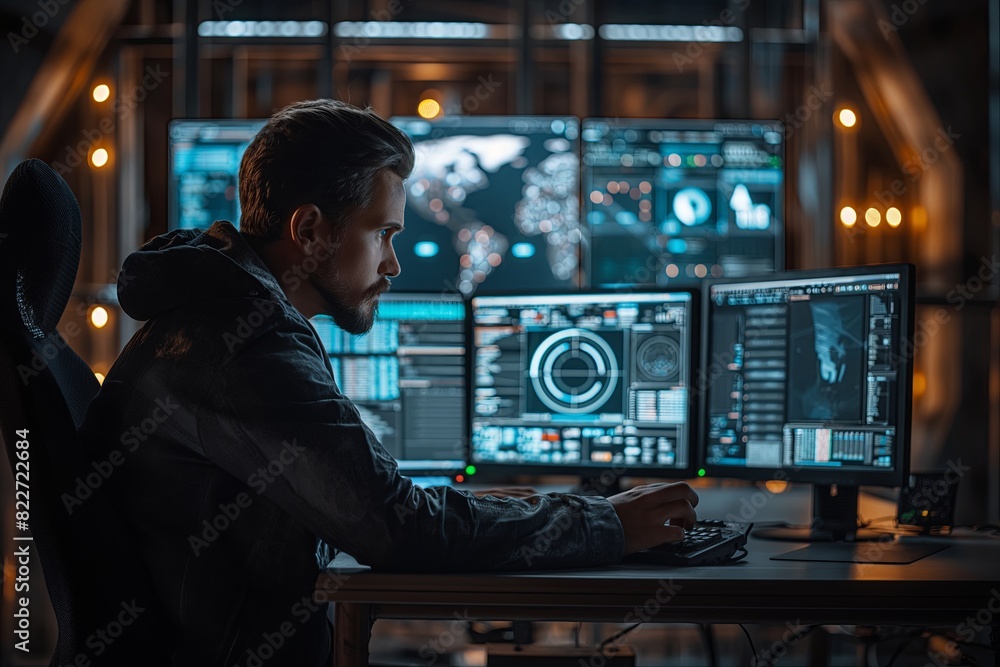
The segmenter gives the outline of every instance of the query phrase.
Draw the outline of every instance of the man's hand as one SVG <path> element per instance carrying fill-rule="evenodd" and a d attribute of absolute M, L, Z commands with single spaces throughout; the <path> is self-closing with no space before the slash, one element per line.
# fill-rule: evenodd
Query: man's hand
<path fill-rule="evenodd" d="M 488 495 L 500 498 L 508 497 L 515 498 L 527 498 L 531 496 L 538 495 L 538 491 L 531 487 L 506 487 L 501 488 L 473 491 L 473 494 L 478 497 L 482 497 Z"/>
<path fill-rule="evenodd" d="M 681 541 L 684 535 L 683 527 L 691 528 L 696 520 L 695 508 L 699 500 L 695 491 L 685 482 L 666 484 L 655 484 L 639 486 L 609 498 L 623 526 L 625 538 L 625 555 L 663 543 Z"/>

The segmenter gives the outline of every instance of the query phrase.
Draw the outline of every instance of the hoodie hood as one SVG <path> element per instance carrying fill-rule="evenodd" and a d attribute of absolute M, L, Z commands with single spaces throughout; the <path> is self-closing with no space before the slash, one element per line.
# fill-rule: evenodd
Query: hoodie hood
<path fill-rule="evenodd" d="M 127 257 L 117 280 L 118 299 L 123 311 L 135 320 L 147 320 L 182 306 L 211 299 L 241 297 L 260 297 L 270 292 L 283 300 L 287 300 L 273 274 L 229 221 L 217 221 L 207 230 L 177 230 L 153 238 Z"/>

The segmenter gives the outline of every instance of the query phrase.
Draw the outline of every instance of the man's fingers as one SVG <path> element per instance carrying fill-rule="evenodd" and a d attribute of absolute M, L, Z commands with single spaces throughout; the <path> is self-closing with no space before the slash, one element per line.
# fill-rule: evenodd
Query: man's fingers
<path fill-rule="evenodd" d="M 609 498 L 616 511 L 624 529 L 627 554 L 669 541 L 675 542 L 684 538 L 683 526 L 692 526 L 696 520 L 695 507 L 698 503 L 698 496 L 686 483 L 643 485 Z"/>
<path fill-rule="evenodd" d="M 657 527 L 649 535 L 650 541 L 648 545 L 642 548 L 649 548 L 667 542 L 678 542 L 684 539 L 684 532 L 682 528 L 678 526 L 669 525 Z"/>
<path fill-rule="evenodd" d="M 650 485 L 644 495 L 648 495 L 649 499 L 654 506 L 665 506 L 677 500 L 686 500 L 692 507 L 696 507 L 699 501 L 697 493 L 686 483 L 680 483 L 657 485 Z"/>
<path fill-rule="evenodd" d="M 652 486 L 652 491 L 658 502 L 668 502 L 678 499 L 683 499 L 688 501 L 692 506 L 696 506 L 699 499 L 697 493 L 685 482 L 680 482 L 676 483 L 664 484 Z"/>
<path fill-rule="evenodd" d="M 664 522 L 668 521 L 673 526 L 689 528 L 693 526 L 697 518 L 696 512 L 686 500 L 678 500 L 668 504 L 664 518 Z"/>

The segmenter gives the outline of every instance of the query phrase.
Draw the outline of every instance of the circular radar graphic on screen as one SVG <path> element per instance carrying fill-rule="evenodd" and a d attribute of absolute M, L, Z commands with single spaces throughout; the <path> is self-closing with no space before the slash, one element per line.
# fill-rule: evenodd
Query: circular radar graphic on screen
<path fill-rule="evenodd" d="M 638 370 L 647 380 L 656 381 L 668 381 L 676 379 L 680 368 L 680 348 L 677 340 L 664 336 L 653 336 L 643 341 L 639 346 L 636 355 Z"/>
<path fill-rule="evenodd" d="M 701 189 L 693 187 L 680 189 L 674 196 L 672 208 L 674 214 L 680 222 L 686 226 L 692 226 L 699 225 L 707 221 L 712 211 L 712 203 L 707 194 Z"/>
<path fill-rule="evenodd" d="M 582 329 L 568 329 L 554 334 L 542 341 L 531 357 L 529 368 L 529 376 L 538 397 L 545 405 L 555 412 L 566 414 L 590 413 L 604 405 L 612 395 L 617 385 L 621 371 L 616 357 L 610 345 L 601 337 L 590 331 Z"/>

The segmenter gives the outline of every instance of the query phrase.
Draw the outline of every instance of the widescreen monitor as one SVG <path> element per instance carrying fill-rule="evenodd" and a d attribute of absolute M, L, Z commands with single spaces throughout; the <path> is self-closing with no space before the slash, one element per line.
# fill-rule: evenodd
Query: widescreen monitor
<path fill-rule="evenodd" d="M 414 141 L 415 167 L 406 184 L 405 232 L 394 244 L 403 271 L 395 283 L 408 290 L 449 290 L 468 295 L 481 291 L 503 291 L 533 289 L 572 289 L 580 284 L 580 249 L 585 235 L 579 219 L 579 120 L 574 118 L 506 116 L 500 117 L 448 116 L 435 121 L 402 117 L 390 119 Z"/>
<path fill-rule="evenodd" d="M 228 220 L 239 228 L 240 212 L 238 196 L 238 172 L 243 153 L 266 121 L 257 119 L 241 120 L 175 120 L 170 123 L 168 133 L 169 174 L 168 197 L 168 229 L 207 229 L 215 220 Z"/>
<path fill-rule="evenodd" d="M 582 124 L 583 204 L 584 217 L 590 237 L 589 285 L 600 286 L 654 285 L 669 286 L 697 285 L 701 279 L 769 274 L 784 267 L 784 135 L 782 125 L 777 121 L 585 119 Z"/>
<path fill-rule="evenodd" d="M 712 281 L 704 292 L 704 343 L 700 383 L 703 387 L 703 465 L 708 476 L 810 483 L 829 490 L 822 495 L 833 503 L 844 503 L 862 485 L 900 486 L 908 470 L 912 383 L 914 281 L 912 265 L 881 265 L 875 266 L 784 273 L 765 278 Z M 854 524 L 857 502 L 841 517 Z"/>
<path fill-rule="evenodd" d="M 335 377 L 342 392 L 356 404 L 363 420 L 398 462 L 401 472 L 408 475 L 454 476 L 464 469 L 467 450 L 466 365 L 466 302 L 462 297 L 450 294 L 399 293 L 392 291 L 381 296 L 375 325 L 367 335 L 353 335 L 341 330 L 328 316 L 316 316 L 312 321 L 328 353 Z"/>
<path fill-rule="evenodd" d="M 684 477 L 689 470 L 695 399 L 690 388 L 696 361 L 697 322 L 694 293 L 689 291 L 612 293 L 608 292 L 507 296 L 493 295 L 472 297 L 470 311 L 472 330 L 472 433 L 470 462 L 485 471 L 580 475 L 595 478 L 609 470 L 616 476 L 655 476 Z"/>

